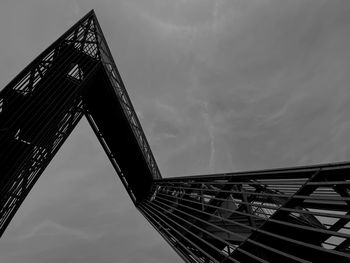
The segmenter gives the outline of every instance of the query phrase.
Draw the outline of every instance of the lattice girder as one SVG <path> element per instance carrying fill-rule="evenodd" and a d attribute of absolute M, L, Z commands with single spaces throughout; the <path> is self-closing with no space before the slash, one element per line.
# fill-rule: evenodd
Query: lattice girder
<path fill-rule="evenodd" d="M 333 260 L 337 262 L 350 262 L 349 247 L 350 227 L 349 182 L 350 163 L 306 167 L 250 172 L 173 178 L 156 180 L 153 187 L 153 192 L 149 199 L 143 202 L 139 209 L 177 251 L 188 262 L 329 262 Z"/>
<path fill-rule="evenodd" d="M 112 94 L 114 100 L 110 104 L 119 105 L 117 112 L 109 113 L 114 126 L 123 121 L 126 132 L 121 140 L 127 140 L 134 145 L 126 155 L 130 155 L 133 150 L 139 157 L 138 167 L 145 170 L 143 177 L 137 178 L 140 182 L 144 181 L 143 186 L 138 188 L 135 182 L 131 188 L 130 183 L 136 180 L 130 171 L 131 163 L 118 163 L 124 154 L 120 152 L 117 157 L 113 157 L 109 148 L 115 148 L 103 134 L 99 134 L 99 138 L 110 159 L 133 201 L 137 204 L 138 198 L 148 193 L 152 178 L 161 178 L 159 171 L 140 124 L 121 79 L 95 15 L 92 10 L 64 34 L 33 61 L 0 92 L 0 235 L 1 235 L 32 187 L 81 118 L 84 114 L 97 134 L 102 127 L 95 126 L 94 114 L 103 108 L 103 102 L 96 102 L 98 110 L 92 114 L 88 94 L 92 89 L 94 94 L 102 94 L 107 91 Z M 100 88 L 96 79 L 105 81 L 105 85 Z"/>

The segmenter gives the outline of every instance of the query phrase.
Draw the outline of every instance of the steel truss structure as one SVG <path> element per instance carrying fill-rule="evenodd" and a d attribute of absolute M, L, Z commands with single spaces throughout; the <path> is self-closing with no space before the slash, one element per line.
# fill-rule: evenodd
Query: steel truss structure
<path fill-rule="evenodd" d="M 20 73 L 0 93 L 0 234 L 1 236 L 30 190 L 79 121 L 85 115 L 136 207 L 184 260 L 190 262 L 350 262 L 350 163 L 344 163 L 249 172 L 180 177 L 168 179 L 162 177 L 113 59 L 94 12 L 90 11 Z"/>

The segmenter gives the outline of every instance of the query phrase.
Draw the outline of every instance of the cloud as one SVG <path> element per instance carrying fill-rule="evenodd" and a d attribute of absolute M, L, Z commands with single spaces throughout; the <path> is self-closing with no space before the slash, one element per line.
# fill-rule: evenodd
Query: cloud
<path fill-rule="evenodd" d="M 85 232 L 79 230 L 64 226 L 50 220 L 45 220 L 41 222 L 36 226 L 28 233 L 24 235 L 19 236 L 18 239 L 22 241 L 26 239 L 37 238 L 41 238 L 44 236 L 49 237 L 54 235 L 56 239 L 59 235 L 60 237 L 69 236 L 64 238 L 72 238 L 83 239 L 88 240 L 92 238 L 97 238 L 94 234 L 94 236 L 90 235 Z M 25 242 L 30 242 L 29 240 Z"/>
<path fill-rule="evenodd" d="M 215 48 L 207 50 L 209 54 L 202 64 L 198 64 L 196 71 L 197 77 L 197 88 L 192 92 L 193 96 L 207 104 L 210 110 L 210 117 L 221 131 L 220 136 L 224 136 L 231 146 L 231 154 L 238 169 L 265 168 L 269 167 L 341 160 L 348 158 L 345 154 L 340 159 L 335 144 L 332 148 L 332 154 L 322 153 L 331 138 L 330 127 L 334 128 L 332 119 L 339 115 L 334 106 L 342 102 L 348 80 L 347 73 L 348 63 L 346 47 L 349 39 L 344 26 L 349 19 L 343 11 L 344 6 L 338 3 L 330 4 L 325 2 L 309 3 L 295 1 L 281 4 L 271 1 L 271 5 L 262 5 L 247 12 L 247 17 L 242 19 L 238 30 L 232 30 L 230 34 L 220 36 Z M 346 119 L 345 112 L 340 115 Z M 232 19 L 230 26 L 235 27 Z M 343 148 L 340 142 L 339 149 Z"/>

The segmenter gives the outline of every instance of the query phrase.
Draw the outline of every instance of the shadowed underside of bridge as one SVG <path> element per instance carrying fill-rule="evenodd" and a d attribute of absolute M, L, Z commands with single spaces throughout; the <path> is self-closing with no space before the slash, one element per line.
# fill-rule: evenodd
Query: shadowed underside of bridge
<path fill-rule="evenodd" d="M 37 180 L 81 118 L 85 115 L 132 200 L 137 208 L 186 262 L 331 262 L 350 262 L 350 183 L 349 179 L 350 163 L 333 164 L 249 172 L 194 176 L 163 179 L 160 173 L 97 20 L 92 10 L 40 55 L 0 92 L 0 236 L 4 232 L 14 215 Z"/>

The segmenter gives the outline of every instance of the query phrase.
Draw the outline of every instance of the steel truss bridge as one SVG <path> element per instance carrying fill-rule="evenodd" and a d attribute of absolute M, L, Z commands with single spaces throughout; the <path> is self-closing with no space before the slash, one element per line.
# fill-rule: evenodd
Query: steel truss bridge
<path fill-rule="evenodd" d="M 2 235 L 26 196 L 64 142 L 82 117 L 86 117 L 136 207 L 181 257 L 186 262 L 326 262 L 350 262 L 350 163 L 342 163 L 281 169 L 172 178 L 162 178 L 150 148 L 93 10 L 79 21 L 32 62 L 0 92 L 0 235 Z"/>

